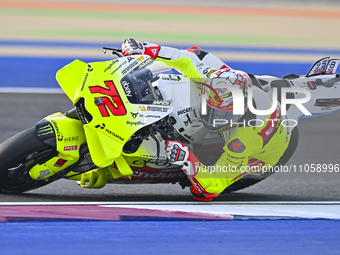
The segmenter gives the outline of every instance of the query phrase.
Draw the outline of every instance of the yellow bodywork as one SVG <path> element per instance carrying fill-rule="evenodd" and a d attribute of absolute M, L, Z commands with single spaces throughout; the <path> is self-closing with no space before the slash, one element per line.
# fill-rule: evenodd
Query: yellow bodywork
<path fill-rule="evenodd" d="M 59 112 L 54 114 L 50 115 L 45 118 L 51 125 L 56 135 L 56 150 L 58 151 L 58 155 L 49 160 L 43 164 L 39 165 L 40 164 L 35 165 L 30 171 L 30 175 L 32 179 L 39 180 L 47 178 L 55 174 L 77 162 L 79 158 L 79 150 L 81 146 L 86 143 L 85 135 L 83 131 L 82 124 L 79 120 L 72 119 L 65 116 Z"/>
<path fill-rule="evenodd" d="M 58 156 L 54 157 L 43 164 L 34 166 L 30 172 L 32 178 L 37 180 L 49 177 L 77 162 L 79 158 L 79 150 L 81 145 L 86 143 L 93 162 L 98 168 L 85 173 L 69 172 L 66 177 L 79 181 L 82 187 L 93 188 L 101 188 L 109 181 L 120 177 L 129 178 L 134 173 L 122 154 L 124 145 L 135 132 L 144 127 L 153 123 L 167 115 L 173 107 L 168 107 L 162 112 L 157 112 L 157 118 L 140 118 L 136 121 L 134 115 L 142 111 L 142 116 L 155 114 L 150 104 L 134 104 L 129 102 L 126 89 L 121 83 L 121 79 L 132 70 L 143 68 L 153 62 L 150 57 L 138 55 L 101 62 L 85 63 L 79 60 L 75 60 L 58 71 L 56 77 L 61 87 L 74 105 L 82 103 L 84 116 L 79 116 L 83 113 L 77 112 L 81 121 L 69 118 L 59 113 L 46 117 L 45 120 L 52 124 L 55 131 Z M 69 136 L 75 136 L 79 138 L 74 144 L 73 151 L 65 150 L 65 140 L 58 139 L 58 133 Z"/>

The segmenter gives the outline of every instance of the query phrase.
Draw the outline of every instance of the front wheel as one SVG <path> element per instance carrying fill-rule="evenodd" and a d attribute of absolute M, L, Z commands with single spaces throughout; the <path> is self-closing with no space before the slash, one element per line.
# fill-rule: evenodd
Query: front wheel
<path fill-rule="evenodd" d="M 55 152 L 50 146 L 42 142 L 37 136 L 34 127 L 33 127 L 15 135 L 4 142 L 0 146 L 0 193 L 19 193 L 38 188 L 52 182 L 52 180 L 43 180 L 37 181 L 32 179 L 29 174 L 30 169 L 42 159 L 47 157 Z"/>

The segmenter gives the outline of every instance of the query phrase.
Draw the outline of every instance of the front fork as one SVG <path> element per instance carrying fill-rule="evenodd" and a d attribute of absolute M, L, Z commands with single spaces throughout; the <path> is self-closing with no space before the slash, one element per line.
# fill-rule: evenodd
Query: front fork
<path fill-rule="evenodd" d="M 82 145 L 86 144 L 85 134 L 83 128 L 83 123 L 78 119 L 70 117 L 58 112 L 46 117 L 36 124 L 36 133 L 40 140 L 49 145 L 55 150 L 54 154 L 50 154 L 51 156 L 49 159 L 35 165 L 29 172 L 32 179 L 36 180 L 40 180 L 48 178 L 69 167 L 78 161 L 80 156 L 80 149 Z"/>

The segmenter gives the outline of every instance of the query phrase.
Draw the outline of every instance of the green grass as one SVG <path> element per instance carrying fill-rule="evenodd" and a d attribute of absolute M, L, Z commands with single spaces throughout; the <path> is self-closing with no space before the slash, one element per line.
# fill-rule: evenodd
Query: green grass
<path fill-rule="evenodd" d="M 207 35 L 201 34 L 179 33 L 173 33 L 165 32 L 167 33 L 153 32 L 142 32 L 137 30 L 133 31 L 129 30 L 130 31 L 117 30 L 113 29 L 108 31 L 108 30 L 44 30 L 27 30 L 17 31 L 17 33 L 21 35 L 41 36 L 52 37 L 50 36 L 67 37 L 92 38 L 112 39 L 113 40 L 117 39 L 120 40 L 131 37 L 141 40 L 145 40 L 157 42 L 157 41 L 182 42 L 193 42 L 209 44 L 213 43 L 218 44 L 233 44 L 266 45 L 282 44 L 283 40 L 285 45 L 289 45 L 306 44 L 306 40 L 297 38 L 275 37 L 238 36 L 226 35 Z"/>
<path fill-rule="evenodd" d="M 9 8 L 7 9 L 0 9 L 0 15 L 9 15 L 32 16 L 61 17 L 87 18 L 106 19 L 132 20 L 155 21 L 162 21 L 191 22 L 227 22 L 234 23 L 232 22 L 242 23 L 246 22 L 247 18 L 243 17 L 220 15 L 215 15 L 185 14 L 178 14 L 136 13 L 123 12 L 119 12 L 103 11 L 85 11 L 51 10 L 25 9 L 13 9 Z"/>

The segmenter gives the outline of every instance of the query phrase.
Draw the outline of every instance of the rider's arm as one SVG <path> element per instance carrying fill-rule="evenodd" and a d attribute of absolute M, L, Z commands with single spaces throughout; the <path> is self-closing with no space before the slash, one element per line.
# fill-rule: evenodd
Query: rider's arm
<path fill-rule="evenodd" d="M 197 57 L 197 55 L 189 51 L 185 50 L 180 50 L 175 48 L 167 47 L 162 46 L 160 49 L 156 60 L 161 61 L 166 63 L 172 67 L 177 69 L 185 75 L 194 80 L 198 82 L 203 82 L 217 69 L 211 68 L 213 67 L 207 65 Z"/>
<path fill-rule="evenodd" d="M 199 58 L 194 52 L 186 50 L 181 50 L 174 48 L 162 46 L 146 42 L 140 42 L 130 38 L 131 39 L 126 39 L 122 45 L 122 51 L 124 56 L 128 56 L 134 54 L 144 54 L 148 55 L 153 59 L 164 62 L 176 69 L 177 69 L 185 75 L 197 82 L 204 82 L 215 70 L 221 68 L 214 68 L 200 60 L 204 58 L 204 57 Z M 218 60 L 213 62 L 209 61 L 210 63 L 214 63 L 214 65 L 219 66 L 224 63 Z"/>

